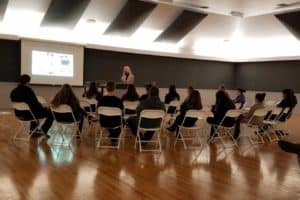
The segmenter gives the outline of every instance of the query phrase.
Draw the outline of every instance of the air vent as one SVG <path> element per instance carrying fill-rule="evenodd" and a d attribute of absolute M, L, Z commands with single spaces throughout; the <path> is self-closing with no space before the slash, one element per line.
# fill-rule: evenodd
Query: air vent
<path fill-rule="evenodd" d="M 241 12 L 237 11 L 232 11 L 229 13 L 233 16 L 237 17 L 241 17 L 241 18 L 245 15 Z"/>
<path fill-rule="evenodd" d="M 283 3 L 277 4 L 276 10 L 277 9 L 286 8 L 290 7 L 294 7 L 300 5 L 300 1 L 296 1 L 298 2 L 290 3 Z"/>

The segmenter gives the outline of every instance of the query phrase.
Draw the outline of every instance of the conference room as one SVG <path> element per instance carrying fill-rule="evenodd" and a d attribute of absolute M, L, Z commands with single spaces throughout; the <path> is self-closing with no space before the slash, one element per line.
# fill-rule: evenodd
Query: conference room
<path fill-rule="evenodd" d="M 287 200 L 300 199 L 299 179 L 300 155 L 300 108 L 298 102 L 300 98 L 300 3 L 295 0 L 229 0 L 223 1 L 193 0 L 4 0 L 0 2 L 0 181 L 1 199 L 212 199 L 274 199 Z"/>

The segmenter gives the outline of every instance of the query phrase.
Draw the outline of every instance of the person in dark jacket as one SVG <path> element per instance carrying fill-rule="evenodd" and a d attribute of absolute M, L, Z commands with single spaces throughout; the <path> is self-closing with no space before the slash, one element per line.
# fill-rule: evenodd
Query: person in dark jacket
<path fill-rule="evenodd" d="M 175 121 L 171 127 L 167 129 L 171 132 L 174 132 L 176 129 L 178 133 L 178 126 L 181 125 L 184 119 L 185 115 L 187 111 L 193 109 L 197 110 L 201 110 L 203 106 L 202 105 L 201 97 L 199 92 L 197 90 L 193 90 L 191 94 L 187 100 L 188 101 L 183 102 L 180 108 L 180 114 L 177 116 Z M 189 127 L 193 126 L 197 120 L 198 119 L 193 118 L 190 118 L 186 119 L 184 126 Z"/>
<path fill-rule="evenodd" d="M 113 82 L 108 82 L 106 85 L 107 94 L 101 98 L 100 103 L 99 101 L 99 106 L 107 107 L 111 107 L 120 108 L 122 111 L 123 109 L 123 105 L 122 100 L 115 96 L 115 83 Z M 100 116 L 100 123 L 102 126 L 109 127 L 116 127 L 120 125 L 121 125 L 121 121 L 120 117 L 114 117 Z M 110 133 L 109 137 L 112 138 L 119 138 L 121 131 L 121 126 L 120 128 L 110 129 L 108 129 L 109 133 Z M 117 141 L 116 139 L 112 139 L 111 141 L 113 144 Z"/>
<path fill-rule="evenodd" d="M 13 89 L 10 95 L 10 98 L 12 102 L 23 102 L 27 104 L 34 115 L 37 119 L 38 119 L 46 117 L 47 119 L 44 124 L 43 123 L 42 130 L 46 133 L 47 133 L 52 123 L 52 118 L 51 113 L 48 109 L 43 107 L 41 103 L 38 100 L 33 90 L 31 89 L 30 84 L 31 77 L 29 75 L 25 74 L 20 77 L 20 79 L 19 83 L 17 87 Z M 30 113 L 21 111 L 15 111 L 16 116 L 21 117 L 26 119 L 30 119 L 31 117 Z M 30 129 L 31 130 L 33 130 L 39 125 L 34 122 L 31 122 Z M 41 135 L 36 133 L 32 136 L 39 136 Z"/>
<path fill-rule="evenodd" d="M 229 97 L 227 93 L 225 91 L 219 90 L 216 94 L 216 102 L 214 106 L 212 108 L 213 117 L 208 117 L 207 120 L 208 123 L 214 125 L 218 125 L 222 120 L 226 114 L 228 110 L 235 109 L 235 106 L 232 101 Z M 222 124 L 223 126 L 227 126 L 229 127 L 233 125 L 235 120 L 231 118 L 227 118 Z M 211 133 L 211 137 L 212 137 L 214 132 L 214 128 L 212 127 Z"/>
<path fill-rule="evenodd" d="M 148 98 L 150 89 L 152 86 L 151 84 L 147 84 L 145 87 L 146 91 L 146 94 L 144 94 L 140 97 L 140 101 L 142 101 Z"/>
<path fill-rule="evenodd" d="M 133 117 L 131 117 L 127 120 L 128 124 L 128 125 L 132 131 L 132 132 L 136 137 L 138 126 L 138 125 L 140 114 L 143 110 L 149 110 L 147 109 L 156 110 L 161 110 L 165 111 L 165 104 L 162 102 L 161 101 L 159 97 L 159 89 L 156 87 L 154 86 L 150 88 L 149 93 L 149 97 L 145 100 L 140 102 L 140 103 L 137 108 L 137 116 Z M 149 131 L 147 132 L 146 132 L 141 136 L 141 140 L 151 140 L 152 137 L 154 133 L 155 132 Z M 158 121 L 154 119 L 155 120 L 146 121 L 145 119 L 143 126 L 144 127 L 151 127 L 155 125 L 157 125 Z"/>
<path fill-rule="evenodd" d="M 165 104 L 169 104 L 170 102 L 175 100 L 179 101 L 180 99 L 180 97 L 176 90 L 176 86 L 174 85 L 170 85 L 168 94 L 166 94 L 165 99 Z"/>
<path fill-rule="evenodd" d="M 238 88 L 237 90 L 237 94 L 238 94 L 236 98 L 235 98 L 233 102 L 235 103 L 233 104 L 237 104 L 238 103 L 242 105 L 238 108 L 240 109 L 243 108 L 244 104 L 245 104 L 246 100 L 244 93 L 247 91 L 241 88 Z"/>

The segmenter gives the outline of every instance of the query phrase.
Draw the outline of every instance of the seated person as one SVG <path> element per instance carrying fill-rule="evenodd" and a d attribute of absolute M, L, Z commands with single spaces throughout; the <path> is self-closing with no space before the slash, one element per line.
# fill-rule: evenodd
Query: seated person
<path fill-rule="evenodd" d="M 172 132 L 174 132 L 176 129 L 178 134 L 178 126 L 181 125 L 184 119 L 185 115 L 187 111 L 193 109 L 200 110 L 202 109 L 202 105 L 200 93 L 196 90 L 194 90 L 191 94 L 187 100 L 188 101 L 183 102 L 180 108 L 180 113 L 176 118 L 175 122 L 173 124 L 170 128 L 167 129 Z M 187 118 L 185 122 L 184 126 L 189 127 L 193 126 L 197 120 L 198 119 L 192 118 Z"/>
<path fill-rule="evenodd" d="M 152 86 L 151 84 L 147 84 L 145 87 L 146 91 L 146 94 L 145 94 L 140 97 L 140 101 L 142 101 L 148 98 L 149 94 L 149 91 Z"/>
<path fill-rule="evenodd" d="M 51 102 L 51 106 L 54 108 L 56 108 L 64 104 L 69 105 L 72 109 L 72 111 L 77 122 L 78 120 L 79 124 L 79 128 L 78 126 L 80 133 L 82 130 L 84 118 L 87 114 L 86 113 L 80 106 L 79 100 L 78 99 L 75 95 L 73 91 L 71 86 L 68 84 L 64 84 L 62 87 L 54 97 L 52 101 Z M 57 120 L 68 121 L 72 122 L 73 120 L 72 116 L 71 116 L 67 114 L 57 114 L 56 116 Z M 77 134 L 78 138 L 80 136 L 78 132 Z"/>
<path fill-rule="evenodd" d="M 96 102 L 99 102 L 102 96 L 102 95 L 98 90 L 98 88 L 95 82 L 91 82 L 89 86 L 89 87 L 88 91 L 82 96 L 86 98 L 87 99 L 94 99 L 98 101 Z M 96 107 L 92 107 L 92 112 L 95 112 L 96 111 Z M 88 107 L 84 109 L 88 111 L 89 112 L 91 112 Z"/>
<path fill-rule="evenodd" d="M 180 98 L 180 97 L 176 90 L 176 89 L 175 85 L 170 85 L 168 94 L 166 94 L 165 99 L 165 104 L 169 104 L 171 101 L 178 100 L 179 102 Z"/>
<path fill-rule="evenodd" d="M 187 94 L 188 94 L 185 100 L 183 101 L 188 101 L 190 97 L 190 96 L 194 90 L 195 89 L 191 86 L 190 85 L 187 89 Z"/>
<path fill-rule="evenodd" d="M 14 102 L 23 102 L 27 104 L 30 108 L 30 109 L 36 118 L 38 119 L 46 117 L 47 118 L 45 123 L 43 124 L 42 129 L 45 133 L 47 133 L 51 125 L 52 121 L 52 117 L 51 113 L 48 109 L 44 108 L 38 100 L 34 92 L 30 87 L 30 82 L 31 78 L 29 75 L 25 74 L 20 77 L 20 81 L 17 87 L 13 89 L 10 95 L 11 101 Z M 31 117 L 30 113 L 26 112 L 19 111 L 15 111 L 16 116 L 22 118 L 26 119 L 30 119 Z M 32 122 L 30 126 L 30 130 L 33 130 L 39 125 L 34 122 Z M 36 137 L 40 136 L 40 134 L 36 133 L 32 136 Z"/>
<path fill-rule="evenodd" d="M 241 88 L 238 88 L 237 91 L 237 96 L 234 100 L 234 102 L 233 100 L 234 104 L 238 104 L 237 103 L 241 104 L 240 108 L 239 109 L 243 108 L 244 105 L 246 101 L 244 93 L 247 91 Z"/>
<path fill-rule="evenodd" d="M 294 108 L 297 104 L 297 99 L 295 95 L 293 90 L 289 89 L 285 89 L 282 91 L 283 97 L 283 98 L 279 104 L 276 106 L 283 109 L 288 108 L 290 108 L 287 114 L 286 115 L 282 115 L 280 121 L 284 121 L 291 116 L 292 112 Z"/>
<path fill-rule="evenodd" d="M 123 95 L 121 99 L 123 102 L 126 101 L 139 101 L 139 96 L 134 85 L 133 84 L 129 84 L 131 85 L 128 85 L 127 92 Z"/>
<path fill-rule="evenodd" d="M 264 100 L 266 95 L 265 93 L 257 93 L 255 96 L 255 103 L 250 109 L 248 112 L 241 115 L 240 116 L 236 121 L 236 124 L 234 136 L 235 139 L 238 139 L 240 132 L 240 123 L 247 123 L 251 118 L 256 110 L 265 108 L 264 104 Z M 259 119 L 260 118 L 254 118 L 251 120 L 251 124 L 256 125 L 263 125 L 263 118 Z"/>
<path fill-rule="evenodd" d="M 99 91 L 97 86 L 95 82 L 90 82 L 89 88 L 85 94 L 83 94 L 83 98 L 84 97 L 88 99 L 95 99 L 99 102 L 102 96 L 102 95 Z"/>
<path fill-rule="evenodd" d="M 123 104 L 121 100 L 115 95 L 115 83 L 113 82 L 108 82 L 106 85 L 107 94 L 102 97 L 99 103 L 99 106 L 102 107 L 113 107 L 120 108 L 122 111 L 123 109 Z M 105 127 L 115 127 L 119 126 L 122 119 L 121 119 L 118 117 L 112 117 L 100 116 L 100 124 Z M 110 138 L 119 138 L 121 131 L 121 126 L 120 128 L 110 129 L 108 129 Z M 111 141 L 113 145 L 117 140 L 115 139 L 113 139 Z"/>
<path fill-rule="evenodd" d="M 208 123 L 214 125 L 218 125 L 222 121 L 228 110 L 235 109 L 235 106 L 230 98 L 226 92 L 222 90 L 219 90 L 216 94 L 216 102 L 214 106 L 212 108 L 213 117 L 208 117 L 207 120 Z M 233 126 L 235 120 L 231 118 L 226 118 L 222 125 L 228 127 Z M 213 136 L 215 129 L 214 131 L 214 127 L 212 127 L 211 132 L 211 137 Z"/>
<path fill-rule="evenodd" d="M 140 102 L 140 103 L 137 108 L 137 116 L 133 117 L 131 117 L 127 120 L 128 124 L 128 125 L 132 131 L 132 132 L 136 137 L 137 132 L 140 115 L 140 113 L 144 110 L 149 110 L 147 109 L 156 110 L 161 110 L 165 111 L 165 106 L 163 102 L 159 99 L 159 89 L 156 87 L 154 86 L 150 88 L 149 93 L 149 97 L 145 100 Z M 150 131 L 149 132 L 145 132 L 142 136 L 141 134 L 141 140 L 151 140 L 152 136 L 153 136 L 154 132 Z M 150 127 L 157 124 L 157 122 L 152 120 L 150 121 L 148 123 L 148 121 L 143 124 L 143 127 Z"/>

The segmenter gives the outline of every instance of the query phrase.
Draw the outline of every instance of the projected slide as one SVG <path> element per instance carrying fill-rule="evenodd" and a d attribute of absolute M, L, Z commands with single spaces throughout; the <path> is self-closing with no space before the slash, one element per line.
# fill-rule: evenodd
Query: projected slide
<path fill-rule="evenodd" d="M 74 69 L 74 59 L 72 54 L 66 54 L 53 52 L 41 51 L 33 50 L 32 53 L 32 75 L 48 76 L 69 77 L 73 77 Z"/>

